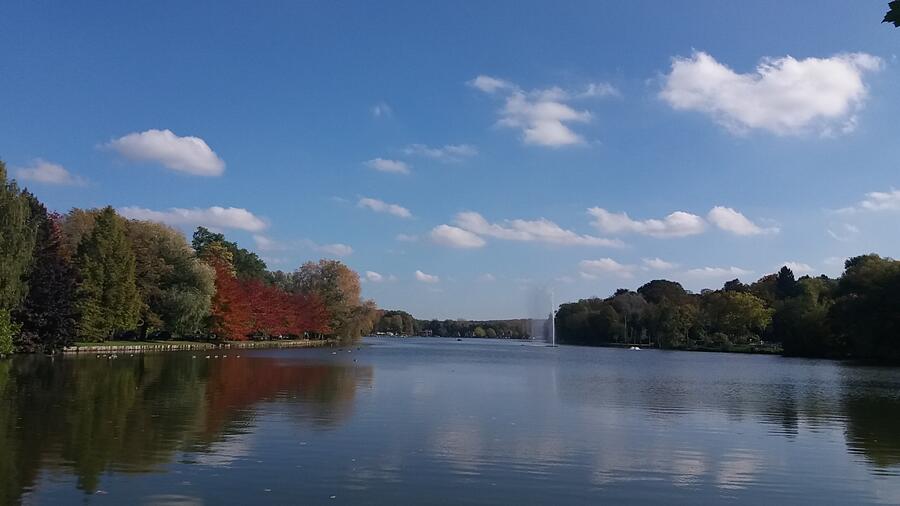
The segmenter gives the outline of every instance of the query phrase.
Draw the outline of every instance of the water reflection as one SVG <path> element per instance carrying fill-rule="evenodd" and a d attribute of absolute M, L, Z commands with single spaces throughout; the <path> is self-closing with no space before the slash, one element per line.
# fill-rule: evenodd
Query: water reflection
<path fill-rule="evenodd" d="M 71 481 L 54 489 L 47 473 L 74 476 L 83 492 L 108 491 L 117 501 L 177 503 L 327 502 L 332 494 L 350 503 L 509 503 L 524 504 L 613 502 L 684 504 L 729 501 L 736 503 L 900 503 L 900 433 L 894 427 L 900 413 L 900 371 L 820 361 L 727 355 L 562 348 L 532 348 L 515 345 L 402 340 L 381 342 L 350 354 L 274 351 L 212 361 L 174 353 L 116 360 L 20 358 L 0 363 L 0 400 L 10 408 L 0 412 L 0 476 L 4 476 L 1 502 L 14 502 L 33 489 L 35 502 L 73 501 Z"/>
<path fill-rule="evenodd" d="M 209 453 L 214 444 L 217 456 L 240 451 L 226 445 L 241 445 L 239 435 L 252 429 L 258 407 L 268 401 L 291 404 L 290 415 L 293 422 L 324 430 L 339 424 L 351 414 L 357 385 L 371 383 L 372 369 L 339 362 L 315 363 L 254 356 L 210 359 L 183 354 L 159 354 L 107 360 L 89 357 L 51 359 L 37 356 L 18 357 L 14 360 L 0 361 L 0 449 L 0 504 L 11 504 L 20 500 L 21 494 L 32 489 L 42 471 L 62 470 L 77 477 L 77 487 L 89 493 L 97 491 L 99 476 L 106 471 L 133 473 L 156 471 L 172 461 L 177 451 Z"/>

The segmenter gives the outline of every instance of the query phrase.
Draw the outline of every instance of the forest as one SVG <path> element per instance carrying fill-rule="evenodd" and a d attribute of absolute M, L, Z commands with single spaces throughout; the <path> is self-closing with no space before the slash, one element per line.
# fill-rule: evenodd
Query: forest
<path fill-rule="evenodd" d="M 412 336 L 429 335 L 437 337 L 452 337 L 505 338 L 520 339 L 530 337 L 530 328 L 531 320 L 525 319 L 476 321 L 460 319 L 454 320 L 421 320 L 417 319 L 407 312 L 398 310 L 381 311 L 381 315 L 375 326 L 375 332 L 390 333 L 395 335 Z"/>
<path fill-rule="evenodd" d="M 802 276 L 798 280 L 787 266 L 748 285 L 736 279 L 725 283 L 720 290 L 705 290 L 698 294 L 686 291 L 679 283 L 666 280 L 649 281 L 635 291 L 621 289 L 606 299 L 594 298 L 560 305 L 556 321 L 558 339 L 563 343 L 597 345 L 634 343 L 664 348 L 735 351 L 761 351 L 783 349 L 784 355 L 795 356 L 859 359 L 900 362 L 900 261 L 869 254 L 847 259 L 842 275 L 838 278 Z"/>
<path fill-rule="evenodd" d="M 100 342 L 112 340 L 233 340 L 303 338 L 355 339 L 371 331 L 379 315 L 373 300 L 361 300 L 359 275 L 341 262 L 329 259 L 305 263 L 293 272 L 269 271 L 261 258 L 216 233 L 199 226 L 190 244 L 182 233 L 161 223 L 124 219 L 111 207 L 90 210 L 74 209 L 65 214 L 51 213 L 32 193 L 19 188 L 15 180 L 8 180 L 4 163 L 0 164 L 0 356 L 14 352 L 52 352 L 79 342 Z"/>

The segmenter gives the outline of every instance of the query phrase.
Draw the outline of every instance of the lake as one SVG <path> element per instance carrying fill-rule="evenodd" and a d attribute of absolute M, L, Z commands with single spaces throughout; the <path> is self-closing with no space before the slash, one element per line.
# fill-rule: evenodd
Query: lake
<path fill-rule="evenodd" d="M 731 354 L 545 346 L 514 341 L 368 338 L 353 348 L 248 350 L 207 353 L 160 353 L 116 358 L 20 356 L 0 363 L 0 504 L 590 504 L 607 503 L 656 504 L 900 504 L 900 369 L 858 366 L 838 362 Z"/>

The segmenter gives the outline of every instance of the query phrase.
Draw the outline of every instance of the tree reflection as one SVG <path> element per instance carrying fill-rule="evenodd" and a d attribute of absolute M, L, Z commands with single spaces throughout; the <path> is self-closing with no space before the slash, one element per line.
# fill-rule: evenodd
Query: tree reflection
<path fill-rule="evenodd" d="M 338 363 L 309 363 L 256 357 L 207 359 L 184 354 L 159 354 L 106 360 L 92 357 L 62 358 L 23 356 L 0 363 L 0 505 L 20 502 L 22 495 L 33 487 L 42 471 L 64 470 L 76 475 L 78 487 L 89 493 L 96 491 L 102 472 L 151 472 L 172 461 L 179 450 L 203 451 L 238 427 L 252 426 L 254 407 L 265 400 L 296 404 L 291 413 L 299 422 L 325 429 L 338 425 L 351 414 L 357 384 L 371 381 L 372 368 Z"/>

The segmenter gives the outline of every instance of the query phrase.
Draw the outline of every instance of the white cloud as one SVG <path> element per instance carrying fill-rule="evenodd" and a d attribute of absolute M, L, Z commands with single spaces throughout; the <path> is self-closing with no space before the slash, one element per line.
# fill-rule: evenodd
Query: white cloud
<path fill-rule="evenodd" d="M 610 274 L 620 277 L 626 278 L 630 278 L 635 270 L 635 266 L 631 265 L 622 264 L 610 258 L 604 258 L 597 260 L 584 260 L 579 263 L 580 273 L 584 279 L 594 279 L 603 275 Z"/>
<path fill-rule="evenodd" d="M 504 106 L 501 110 L 497 125 L 522 130 L 524 143 L 555 148 L 585 143 L 583 137 L 571 129 L 570 124 L 590 122 L 592 116 L 589 111 L 575 109 L 566 103 L 574 99 L 618 95 L 618 90 L 606 83 L 592 83 L 582 92 L 570 92 L 556 86 L 527 92 L 510 82 L 504 80 L 482 75 L 469 82 L 470 85 L 486 93 L 493 94 L 499 91 L 507 91 Z"/>
<path fill-rule="evenodd" d="M 550 147 L 560 147 L 584 143 L 584 139 L 566 124 L 574 122 L 585 123 L 591 120 L 591 114 L 587 111 L 578 111 L 561 102 L 544 98 L 532 99 L 522 92 L 516 91 L 506 99 L 506 103 L 501 113 L 501 119 L 497 122 L 501 126 L 520 129 L 523 134 L 523 141 L 528 144 Z"/>
<path fill-rule="evenodd" d="M 777 266 L 776 270 L 778 270 L 783 266 L 788 267 L 795 275 L 799 277 L 799 276 L 812 273 L 815 269 L 809 265 L 805 263 L 792 261 L 786 261 Z"/>
<path fill-rule="evenodd" d="M 776 233 L 780 230 L 776 227 L 762 228 L 754 223 L 741 213 L 731 208 L 720 206 L 715 206 L 710 211 L 707 217 L 709 221 L 722 230 L 738 235 L 744 236 L 765 234 L 770 233 Z"/>
<path fill-rule="evenodd" d="M 350 256 L 353 252 L 353 248 L 348 245 L 340 243 L 324 244 L 317 244 L 310 241 L 309 244 L 313 249 L 319 252 L 335 256 L 341 257 Z"/>
<path fill-rule="evenodd" d="M 692 277 L 712 279 L 743 276 L 752 274 L 752 271 L 732 266 L 730 267 L 706 267 L 691 269 L 685 272 L 686 275 Z"/>
<path fill-rule="evenodd" d="M 632 220 L 626 213 L 612 213 L 602 208 L 594 207 L 587 210 L 595 219 L 593 225 L 603 232 L 610 233 L 618 233 L 627 232 L 636 233 L 658 237 L 681 237 L 699 234 L 705 230 L 705 221 L 699 216 L 682 211 L 677 211 L 670 214 L 663 219 Z"/>
<path fill-rule="evenodd" d="M 436 227 L 431 231 L 431 237 L 434 242 L 438 244 L 450 247 L 468 249 L 475 248 L 479 248 L 485 245 L 485 240 L 473 233 L 464 229 L 444 224 Z"/>
<path fill-rule="evenodd" d="M 169 130 L 160 130 L 152 129 L 138 133 L 132 133 L 109 142 L 105 146 L 114 150 L 126 158 L 137 161 L 152 161 L 157 162 L 170 169 L 194 175 L 207 176 L 219 176 L 224 172 L 225 164 L 207 144 L 203 139 L 190 136 L 180 137 Z"/>
<path fill-rule="evenodd" d="M 397 234 L 395 238 L 397 241 L 404 242 L 417 242 L 418 240 L 418 236 L 414 235 L 404 234 L 400 233 L 402 234 Z"/>
<path fill-rule="evenodd" d="M 61 165 L 38 158 L 32 161 L 31 166 L 18 168 L 15 175 L 21 180 L 54 185 L 77 186 L 83 186 L 87 183 L 83 178 L 74 176 Z"/>
<path fill-rule="evenodd" d="M 478 154 L 478 150 L 473 146 L 467 144 L 451 145 L 445 145 L 441 147 L 433 147 L 422 144 L 413 144 L 404 148 L 403 152 L 408 156 L 421 156 L 443 161 L 459 161 L 464 158 L 472 157 Z"/>
<path fill-rule="evenodd" d="M 225 208 L 217 206 L 206 208 L 170 208 L 164 211 L 158 211 L 139 207 L 131 206 L 118 209 L 119 214 L 129 219 L 156 221 L 175 226 L 206 226 L 211 228 L 244 230 L 251 232 L 258 232 L 265 229 L 267 225 L 263 220 L 246 209 L 231 207 Z"/>
<path fill-rule="evenodd" d="M 475 234 L 506 240 L 537 242 L 564 245 L 597 246 L 620 247 L 624 245 L 621 241 L 588 235 L 581 235 L 563 228 L 551 221 L 541 218 L 537 220 L 524 220 L 520 219 L 506 220 L 501 224 L 488 222 L 483 216 L 476 212 L 464 212 L 457 214 L 455 221 L 457 226 Z"/>
<path fill-rule="evenodd" d="M 380 200 L 372 198 L 361 198 L 358 202 L 358 207 L 366 208 L 379 213 L 386 213 L 403 218 L 411 218 L 412 216 L 411 212 L 406 208 L 396 204 L 390 204 Z"/>
<path fill-rule="evenodd" d="M 415 270 L 415 276 L 416 280 L 425 283 L 429 283 L 431 284 L 438 283 L 440 280 L 439 276 L 427 274 L 419 270 Z"/>
<path fill-rule="evenodd" d="M 365 166 L 382 172 L 404 174 L 408 174 L 410 171 L 409 165 L 402 161 L 380 158 L 376 158 L 365 162 Z"/>
<path fill-rule="evenodd" d="M 489 273 L 484 273 L 479 276 L 478 275 L 477 281 L 485 283 L 495 282 L 496 278 L 493 274 Z"/>
<path fill-rule="evenodd" d="M 393 113 L 392 108 L 386 103 L 382 101 L 376 104 L 371 108 L 371 112 L 372 116 L 376 118 L 387 117 L 391 117 Z"/>
<path fill-rule="evenodd" d="M 375 283 L 379 283 L 385 281 L 385 277 L 381 274 L 377 272 L 373 271 L 365 271 L 365 279 L 371 282 Z"/>
<path fill-rule="evenodd" d="M 490 76 L 480 75 L 467 83 L 471 86 L 480 90 L 486 93 L 493 93 L 499 90 L 510 89 L 515 88 L 515 85 L 502 79 L 492 77 Z"/>
<path fill-rule="evenodd" d="M 857 212 L 871 211 L 873 212 L 896 211 L 900 210 L 900 190 L 891 189 L 890 191 L 884 192 L 874 192 L 866 193 L 864 199 L 854 206 L 840 209 L 836 212 L 844 214 L 851 214 Z"/>
<path fill-rule="evenodd" d="M 879 58 L 864 53 L 840 54 L 827 58 L 809 58 L 798 60 L 790 56 L 762 59 L 753 73 L 740 74 L 720 63 L 707 53 L 697 51 L 689 58 L 675 58 L 660 95 L 673 109 L 698 111 L 708 114 L 721 124 L 735 132 L 742 132 L 751 129 L 764 129 L 779 135 L 792 135 L 814 130 L 827 134 L 852 130 L 855 120 L 854 115 L 866 99 L 867 89 L 863 79 L 864 73 L 878 70 L 883 65 Z"/>
<path fill-rule="evenodd" d="M 655 258 L 645 258 L 642 260 L 645 267 L 655 270 L 670 270 L 676 268 L 678 265 L 661 259 L 657 257 Z"/>

